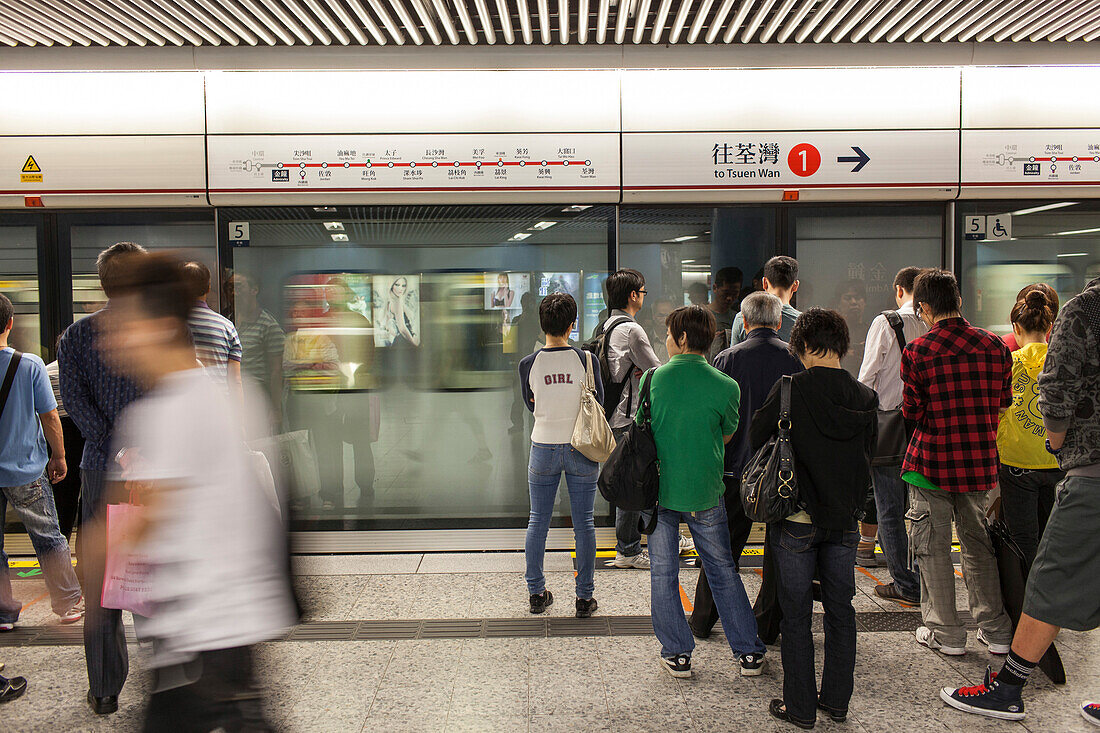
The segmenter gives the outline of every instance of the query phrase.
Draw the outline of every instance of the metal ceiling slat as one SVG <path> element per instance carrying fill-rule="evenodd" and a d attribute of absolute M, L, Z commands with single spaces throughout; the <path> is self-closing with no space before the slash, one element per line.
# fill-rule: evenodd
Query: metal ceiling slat
<path fill-rule="evenodd" d="M 330 36 L 310 14 L 295 0 L 278 0 L 292 13 L 294 18 L 302 24 L 313 36 L 318 41 L 327 46 L 331 45 L 332 40 Z"/>
<path fill-rule="evenodd" d="M 1100 22 L 1090 27 L 1087 33 L 1080 38 L 1086 42 L 1090 42 L 1100 37 Z"/>
<path fill-rule="evenodd" d="M 756 0 L 742 0 L 742 4 L 727 28 L 723 36 L 723 43 L 728 44 L 732 42 L 737 32 L 742 26 L 751 11 Z"/>
<path fill-rule="evenodd" d="M 792 16 L 785 18 L 786 21 L 776 37 L 776 41 L 780 43 L 786 42 L 816 3 L 818 0 L 802 0 L 801 4 Z"/>
<path fill-rule="evenodd" d="M 570 15 L 568 0 L 558 0 L 558 12 L 559 40 L 562 45 L 568 44 L 570 32 L 570 23 L 569 19 Z"/>
<path fill-rule="evenodd" d="M 784 0 L 783 4 L 774 14 L 772 18 L 762 32 L 759 38 L 759 43 L 768 43 L 787 17 L 797 0 Z"/>
<path fill-rule="evenodd" d="M 452 0 L 453 4 L 458 15 L 467 39 L 472 46 L 478 43 L 478 38 L 464 0 Z"/>
<path fill-rule="evenodd" d="M 396 44 L 401 45 L 405 44 L 405 38 L 400 28 L 386 9 L 381 0 L 367 0 L 380 21 Z M 361 12 L 357 10 L 357 14 L 362 20 L 366 15 L 365 9 L 360 5 Z"/>
<path fill-rule="evenodd" d="M 298 22 L 294 19 L 283 5 L 277 0 L 260 0 L 264 4 L 278 20 L 281 23 L 300 41 L 306 45 L 312 45 L 314 40 Z"/>
<path fill-rule="evenodd" d="M 682 0 L 670 31 L 668 42 L 675 45 L 679 40 L 686 25 L 693 4 L 693 0 Z"/>
<path fill-rule="evenodd" d="M 840 0 L 824 0 L 821 6 L 807 19 L 805 23 L 799 30 L 795 37 L 795 43 L 803 43 L 810 35 L 822 20 L 824 20 L 829 12 L 836 4 Z"/>
<path fill-rule="evenodd" d="M 972 35 L 980 30 L 987 23 L 996 17 L 999 10 L 998 6 L 1010 4 L 1016 0 L 986 0 L 981 5 L 939 36 L 941 41 L 956 39 L 961 42 L 965 41 Z"/>
<path fill-rule="evenodd" d="M 526 45 L 533 45 L 533 36 L 532 21 L 528 5 L 527 0 L 517 0 L 518 18 L 519 18 L 523 40 Z"/>
<path fill-rule="evenodd" d="M 1091 13 L 1087 13 L 1075 19 L 1071 22 L 1050 32 L 1046 40 L 1053 41 L 1061 39 L 1070 40 L 1070 36 L 1079 30 L 1089 28 L 1094 23 L 1100 19 L 1100 9 Z M 1030 40 L 1038 40 L 1035 37 Z"/>
<path fill-rule="evenodd" d="M 826 20 L 818 28 L 813 37 L 814 43 L 820 43 L 827 38 L 832 31 L 839 23 L 860 0 L 844 0 L 844 4 L 834 10 Z"/>
<path fill-rule="evenodd" d="M 276 46 L 279 39 L 267 25 L 233 0 L 216 0 L 224 8 L 242 23 L 260 40 L 270 46 Z M 293 45 L 293 41 L 287 36 L 286 44 Z M 211 3 L 215 0 L 206 0 Z"/>
<path fill-rule="evenodd" d="M 539 26 L 541 43 L 545 45 L 551 43 L 551 29 L 549 8 L 549 4 L 548 0 L 536 0 L 537 11 L 539 18 Z"/>
<path fill-rule="evenodd" d="M 515 35 L 511 20 L 511 14 L 507 4 L 507 0 L 496 0 L 498 15 L 501 25 L 501 31 L 506 43 L 510 45 L 514 44 L 515 40 Z"/>
<path fill-rule="evenodd" d="M 741 43 L 749 43 L 774 5 L 775 0 L 762 0 L 760 5 L 742 32 L 741 37 Z"/>
<path fill-rule="evenodd" d="M 16 39 L 28 46 L 35 46 L 39 45 L 52 46 L 54 42 L 48 38 L 37 34 L 32 31 L 27 33 L 21 25 L 13 25 L 10 20 L 0 17 L 0 32 L 8 36 Z"/>
<path fill-rule="evenodd" d="M 212 0 L 195 0 L 196 3 L 239 38 L 244 40 L 249 46 L 255 46 L 259 44 L 259 37 L 225 10 L 222 6 Z"/>
<path fill-rule="evenodd" d="M 589 22 L 590 0 L 579 0 L 578 5 L 578 11 L 577 40 L 579 44 L 587 44 L 589 29 Z"/>
<path fill-rule="evenodd" d="M 1029 12 L 1036 7 L 1042 4 L 1043 0 L 1028 0 L 1011 11 L 1006 15 L 997 19 L 996 21 L 974 36 L 976 42 L 983 42 L 993 36 L 1018 18 Z"/>
<path fill-rule="evenodd" d="M 898 6 L 901 0 L 885 0 L 876 9 L 874 13 L 861 24 L 850 37 L 851 42 L 858 42 L 872 30 L 892 11 Z"/>
<path fill-rule="evenodd" d="M 830 40 L 835 43 L 842 41 L 850 34 L 875 6 L 877 2 L 873 0 L 864 0 L 836 29 L 831 36 Z"/>
<path fill-rule="evenodd" d="M 143 0 L 111 0 L 112 4 L 124 12 L 132 15 L 155 32 L 162 35 L 169 41 L 178 46 L 182 46 L 186 42 L 196 46 L 203 45 L 203 36 L 182 25 L 164 14 L 159 8 L 151 6 Z M 215 45 L 220 45 L 220 39 L 216 39 Z"/>
<path fill-rule="evenodd" d="M 1079 18 L 1082 12 L 1087 12 L 1093 7 L 1094 3 L 1084 0 L 1078 0 L 1065 8 L 1060 12 L 1053 12 L 1049 15 L 1035 21 L 1012 35 L 1013 42 L 1018 42 L 1035 35 L 1040 38 L 1044 36 L 1053 29 L 1065 23 L 1067 19 Z"/>
<path fill-rule="evenodd" d="M 13 36 L 8 35 L 4 32 L 0 30 L 0 42 L 11 47 L 15 47 L 19 46 L 21 42 Z"/>
<path fill-rule="evenodd" d="M 661 42 L 670 10 L 672 0 L 660 0 L 660 2 L 651 31 L 650 38 L 651 43 L 656 44 Z"/>
<path fill-rule="evenodd" d="M 118 45 L 124 46 L 131 42 L 139 46 L 144 46 L 151 40 L 123 26 L 84 0 L 43 0 L 62 13 L 78 13 L 89 22 L 99 23 L 99 31 Z M 164 39 L 160 39 L 159 45 L 164 45 Z"/>
<path fill-rule="evenodd" d="M 890 31 L 886 36 L 886 40 L 891 43 L 904 35 L 913 25 L 933 11 L 943 0 L 924 0 L 911 12 L 901 19 Z"/>
<path fill-rule="evenodd" d="M 639 45 L 643 40 L 647 25 L 651 0 L 638 0 L 639 3 L 637 12 L 634 19 L 634 25 L 632 35 L 632 42 Z"/>
<path fill-rule="evenodd" d="M 460 39 L 455 25 L 444 0 L 431 0 L 437 16 L 449 40 L 452 45 L 458 45 Z"/>
<path fill-rule="evenodd" d="M 963 3 L 956 3 L 960 6 L 955 8 L 945 7 L 939 12 L 931 14 L 915 25 L 910 30 L 905 36 L 905 42 L 912 42 L 919 38 L 926 42 L 935 37 L 970 10 L 977 6 L 980 0 L 968 0 Z"/>
<path fill-rule="evenodd" d="M 133 33 L 160 47 L 170 43 L 176 46 L 183 46 L 188 40 L 143 15 L 136 9 L 131 7 L 127 10 L 113 5 L 106 0 L 82 0 L 84 4 L 89 4 L 102 11 L 105 17 L 122 29 L 128 34 Z M 71 4 L 74 0 L 68 0 Z"/>
<path fill-rule="evenodd" d="M 72 36 L 54 29 L 52 23 L 46 23 L 42 18 L 35 18 L 33 14 L 15 4 L 14 0 L 0 0 L 0 7 L 7 5 L 9 9 L 8 22 L 17 23 L 22 27 L 54 42 L 70 48 L 74 42 L 83 45 L 90 45 L 90 41 L 85 37 L 83 43 Z"/>
<path fill-rule="evenodd" d="M 606 40 L 610 10 L 610 0 L 600 0 L 597 16 L 596 43 L 603 44 Z M 525 0 L 520 0 L 521 3 L 525 4 Z"/>
<path fill-rule="evenodd" d="M 79 33 L 101 46 L 110 46 L 111 40 L 108 36 L 113 34 L 104 34 L 95 29 L 95 22 L 89 19 L 85 15 L 75 16 L 71 13 L 64 16 L 42 0 L 22 0 L 29 6 L 35 9 L 61 26 L 68 28 L 74 33 Z"/>
<path fill-rule="evenodd" d="M 442 38 L 436 26 L 429 9 L 424 0 L 409 0 L 411 4 L 433 45 L 438 46 L 442 44 Z"/>
<path fill-rule="evenodd" d="M 726 18 L 733 6 L 735 0 L 724 0 L 711 20 L 706 34 L 704 37 L 704 41 L 709 44 L 714 42 L 718 34 L 721 30 Z"/>
<path fill-rule="evenodd" d="M 416 24 L 407 10 L 402 0 L 389 0 L 390 5 L 402 23 L 407 33 L 414 43 L 419 46 L 423 44 L 423 38 Z"/>
<path fill-rule="evenodd" d="M 626 36 L 627 24 L 629 18 L 632 5 L 637 0 L 619 0 L 616 9 L 616 15 L 614 43 L 620 46 L 624 41 Z"/>
<path fill-rule="evenodd" d="M 1048 3 L 1044 3 L 1011 23 L 994 35 L 994 42 L 1000 42 L 1009 38 L 1019 30 L 1027 26 L 1037 19 L 1047 16 L 1055 10 Z M 1072 4 L 1073 0 L 1065 0 L 1064 2 L 1058 3 L 1057 8 L 1061 8 L 1067 5 Z"/>
<path fill-rule="evenodd" d="M 183 10 L 195 18 L 197 22 L 214 33 L 223 40 L 233 46 L 239 45 L 240 38 L 211 15 L 200 8 L 191 0 L 172 0 Z"/>
<path fill-rule="evenodd" d="M 482 32 L 488 45 L 495 45 L 496 41 L 496 35 L 495 30 L 486 0 L 473 0 L 476 13 L 482 28 Z"/>
<path fill-rule="evenodd" d="M 325 0 L 325 3 L 335 16 L 342 26 L 342 30 L 345 30 L 352 35 L 359 44 L 365 46 L 370 43 L 366 35 L 344 7 L 338 0 Z"/>

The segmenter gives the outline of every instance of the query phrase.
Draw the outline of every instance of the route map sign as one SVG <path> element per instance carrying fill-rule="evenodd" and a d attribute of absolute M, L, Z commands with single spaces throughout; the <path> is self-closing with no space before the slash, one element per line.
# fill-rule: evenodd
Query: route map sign
<path fill-rule="evenodd" d="M 522 134 L 466 135 L 408 135 L 212 136 L 209 142 L 210 194 L 307 193 L 315 191 L 355 194 L 383 193 L 504 192 L 544 191 L 561 192 L 557 197 L 575 199 L 578 192 L 602 192 L 617 200 L 618 186 L 618 134 L 591 133 L 571 135 Z"/>
<path fill-rule="evenodd" d="M 1028 187 L 1100 186 L 1100 130 L 965 130 L 962 134 L 962 186 L 967 187 L 998 189 L 1021 186 Z"/>
<path fill-rule="evenodd" d="M 952 198 L 957 188 L 958 164 L 958 132 L 947 130 L 922 131 L 649 133 L 623 134 L 623 180 L 625 200 L 662 200 L 669 193 L 681 197 L 685 191 L 693 191 L 700 200 L 775 200 L 779 191 L 799 190 L 803 199 L 851 198 L 851 189 L 882 190 L 881 198 Z"/>

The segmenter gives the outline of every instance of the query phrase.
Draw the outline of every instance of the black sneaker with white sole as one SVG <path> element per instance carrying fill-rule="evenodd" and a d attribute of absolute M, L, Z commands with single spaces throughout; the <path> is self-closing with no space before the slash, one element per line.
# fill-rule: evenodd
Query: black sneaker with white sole
<path fill-rule="evenodd" d="M 1011 685 L 998 682 L 995 674 L 987 668 L 983 683 L 975 686 L 956 688 L 942 688 L 940 695 L 942 700 L 950 706 L 963 711 L 1003 720 L 1022 720 L 1026 716 L 1021 694 L 1023 685 Z"/>
<path fill-rule="evenodd" d="M 661 657 L 661 663 L 663 668 L 672 676 L 676 678 L 691 678 L 693 674 L 691 668 L 691 656 L 684 654 L 668 658 Z"/>
<path fill-rule="evenodd" d="M 578 598 L 576 601 L 576 618 L 590 618 L 597 609 L 598 605 L 597 601 L 593 598 L 587 600 Z"/>
<path fill-rule="evenodd" d="M 530 595 L 530 612 L 533 614 L 540 614 L 544 612 L 546 608 L 553 604 L 553 598 L 552 593 L 547 589 L 541 594 Z"/>
<path fill-rule="evenodd" d="M 762 674 L 764 666 L 765 656 L 763 653 L 752 653 L 740 655 L 739 659 L 742 676 L 758 676 Z"/>

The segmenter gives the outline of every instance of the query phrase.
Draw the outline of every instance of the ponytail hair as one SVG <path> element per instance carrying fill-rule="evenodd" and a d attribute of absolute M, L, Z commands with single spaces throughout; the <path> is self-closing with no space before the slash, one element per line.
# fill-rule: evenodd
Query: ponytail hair
<path fill-rule="evenodd" d="M 1053 325 L 1058 307 L 1056 296 L 1053 300 L 1043 288 L 1034 287 L 1023 293 L 1011 311 L 1011 322 L 1025 332 L 1030 333 L 1047 333 Z"/>

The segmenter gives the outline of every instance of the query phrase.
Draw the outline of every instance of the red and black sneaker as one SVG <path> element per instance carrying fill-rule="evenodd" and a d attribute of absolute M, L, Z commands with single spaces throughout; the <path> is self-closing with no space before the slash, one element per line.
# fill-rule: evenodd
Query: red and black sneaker
<path fill-rule="evenodd" d="M 1096 726 L 1100 726 L 1100 703 L 1091 701 L 1087 701 L 1082 704 L 1081 711 L 1083 717 L 1089 722 Z"/>
<path fill-rule="evenodd" d="M 996 681 L 996 674 L 987 668 L 983 683 L 979 685 L 954 689 L 944 687 L 940 694 L 942 700 L 949 705 L 960 710 L 1002 720 L 1021 720 L 1025 717 L 1024 706 L 1021 695 L 1022 685 L 1010 685 Z"/>

